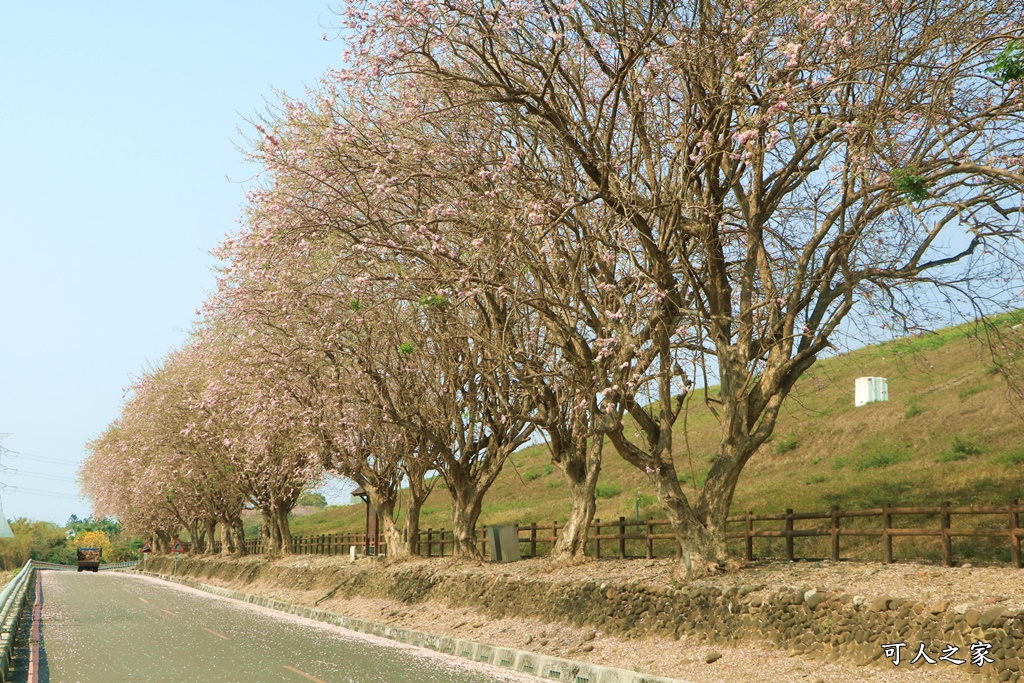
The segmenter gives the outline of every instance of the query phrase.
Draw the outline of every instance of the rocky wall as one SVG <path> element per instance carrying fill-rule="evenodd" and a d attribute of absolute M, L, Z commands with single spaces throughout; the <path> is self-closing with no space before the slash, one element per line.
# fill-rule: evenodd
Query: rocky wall
<path fill-rule="evenodd" d="M 869 598 L 805 587 L 777 589 L 761 585 L 734 586 L 726 589 L 695 584 L 674 587 L 590 582 L 553 583 L 542 580 L 514 580 L 498 575 L 466 573 L 442 566 L 415 564 L 384 567 L 367 561 L 335 568 L 279 566 L 262 559 L 248 558 L 240 561 L 212 559 L 185 560 L 178 565 L 177 574 L 216 584 L 252 585 L 272 590 L 274 586 L 331 594 L 386 598 L 412 604 L 429 601 L 454 608 L 469 607 L 493 618 L 518 617 L 593 627 L 610 634 L 639 639 L 649 634 L 698 637 L 720 645 L 757 641 L 812 658 L 839 659 L 874 667 L 892 667 L 896 649 L 882 646 L 899 643 L 900 666 L 954 667 L 985 680 L 1021 681 L 1021 657 L 1024 653 L 1024 612 L 1009 611 L 998 605 L 982 610 L 953 607 L 946 601 L 927 603 L 895 595 Z M 147 571 L 171 573 L 170 560 L 151 561 Z M 935 664 L 928 663 L 924 655 L 912 666 L 921 645 Z"/>

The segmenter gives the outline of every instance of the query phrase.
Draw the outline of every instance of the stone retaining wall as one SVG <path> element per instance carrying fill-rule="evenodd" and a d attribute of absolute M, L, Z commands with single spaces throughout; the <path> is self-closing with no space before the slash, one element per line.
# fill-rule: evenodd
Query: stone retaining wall
<path fill-rule="evenodd" d="M 517 617 L 595 627 L 608 634 L 637 638 L 650 634 L 676 637 L 695 636 L 723 646 L 755 641 L 813 658 L 851 661 L 861 666 L 892 667 L 881 645 L 902 642 L 900 668 L 909 667 L 921 643 L 936 665 L 919 662 L 918 666 L 954 667 L 987 680 L 1021 681 L 1021 659 L 1024 655 L 1024 611 L 1013 612 L 996 605 L 983 611 L 950 606 L 946 600 L 929 604 L 901 597 L 863 597 L 805 587 L 774 590 L 762 585 L 736 586 L 724 589 L 696 584 L 676 588 L 590 582 L 570 584 L 537 580 L 515 581 L 499 576 L 461 573 L 419 564 L 393 567 L 284 568 L 266 562 L 194 559 L 180 562 L 177 574 L 217 581 L 248 581 L 302 590 L 330 589 L 341 595 L 387 598 L 411 604 L 430 600 L 453 608 L 470 607 L 492 618 Z M 979 667 L 971 663 L 970 646 L 980 641 L 992 645 L 987 655 L 994 661 Z M 939 659 L 950 644 L 959 650 L 950 657 L 968 661 L 959 665 Z M 170 560 L 156 560 L 146 570 L 170 573 Z"/>

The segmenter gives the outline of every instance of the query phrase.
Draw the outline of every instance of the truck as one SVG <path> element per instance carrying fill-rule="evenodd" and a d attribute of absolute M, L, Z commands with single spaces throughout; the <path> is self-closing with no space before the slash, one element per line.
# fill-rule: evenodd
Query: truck
<path fill-rule="evenodd" d="M 77 551 L 77 571 L 90 570 L 97 573 L 100 564 L 102 548 L 79 548 Z"/>

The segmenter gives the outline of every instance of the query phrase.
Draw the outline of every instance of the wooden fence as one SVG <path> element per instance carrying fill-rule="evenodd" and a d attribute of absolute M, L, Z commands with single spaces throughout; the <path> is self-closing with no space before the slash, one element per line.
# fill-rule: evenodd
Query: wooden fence
<path fill-rule="evenodd" d="M 756 514 L 752 512 L 728 518 L 727 539 L 740 542 L 747 561 L 760 557 L 781 556 L 791 561 L 798 559 L 842 559 L 842 538 L 879 539 L 882 561 L 894 562 L 893 539 L 916 537 L 938 539 L 942 565 L 953 566 L 955 538 L 979 537 L 1008 542 L 1010 564 L 1022 568 L 1021 546 L 1024 530 L 1020 527 L 1024 506 L 1015 500 L 1003 506 L 952 506 L 947 502 L 932 507 L 895 507 L 887 504 L 879 508 L 842 511 L 837 505 L 825 512 L 795 512 L 789 509 L 783 514 Z M 655 558 L 682 555 L 668 520 L 631 521 L 620 517 L 611 523 L 595 519 L 590 528 L 588 554 L 600 558 Z M 292 536 L 292 552 L 299 554 L 347 555 L 353 546 L 363 553 L 367 548 L 365 533 Z M 521 557 L 547 556 L 557 539 L 560 524 L 555 520 L 549 524 L 517 524 Z M 425 557 L 444 557 L 454 554 L 454 540 L 451 530 L 429 528 L 419 532 L 419 553 Z M 974 527 L 953 525 L 954 518 L 975 517 L 988 522 Z M 246 551 L 256 555 L 264 550 L 260 539 L 250 539 L 246 541 Z M 826 539 L 800 548 L 811 552 L 797 553 L 796 539 Z M 485 528 L 480 528 L 479 538 L 484 554 L 488 552 Z M 856 549 L 862 557 L 869 542 L 859 541 Z M 386 546 L 381 538 L 380 547 L 372 551 L 386 555 Z M 780 538 L 784 546 L 780 555 L 773 555 Z M 761 542 L 764 553 L 755 554 L 755 541 Z M 912 559 L 927 559 L 919 554 Z M 934 525 L 926 526 L 929 517 Z"/>

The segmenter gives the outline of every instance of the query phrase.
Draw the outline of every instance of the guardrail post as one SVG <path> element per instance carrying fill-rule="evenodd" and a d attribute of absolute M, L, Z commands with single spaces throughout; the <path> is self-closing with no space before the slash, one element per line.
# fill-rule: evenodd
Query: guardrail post
<path fill-rule="evenodd" d="M 942 561 L 945 566 L 949 567 L 953 566 L 952 558 L 950 529 L 951 527 L 951 521 L 949 509 L 950 505 L 948 501 L 944 501 L 940 507 L 940 523 L 942 551 Z"/>
<path fill-rule="evenodd" d="M 786 545 L 786 556 L 788 561 L 794 561 L 794 543 L 793 532 L 794 528 L 793 513 L 793 509 L 786 509 L 785 531 Z"/>

